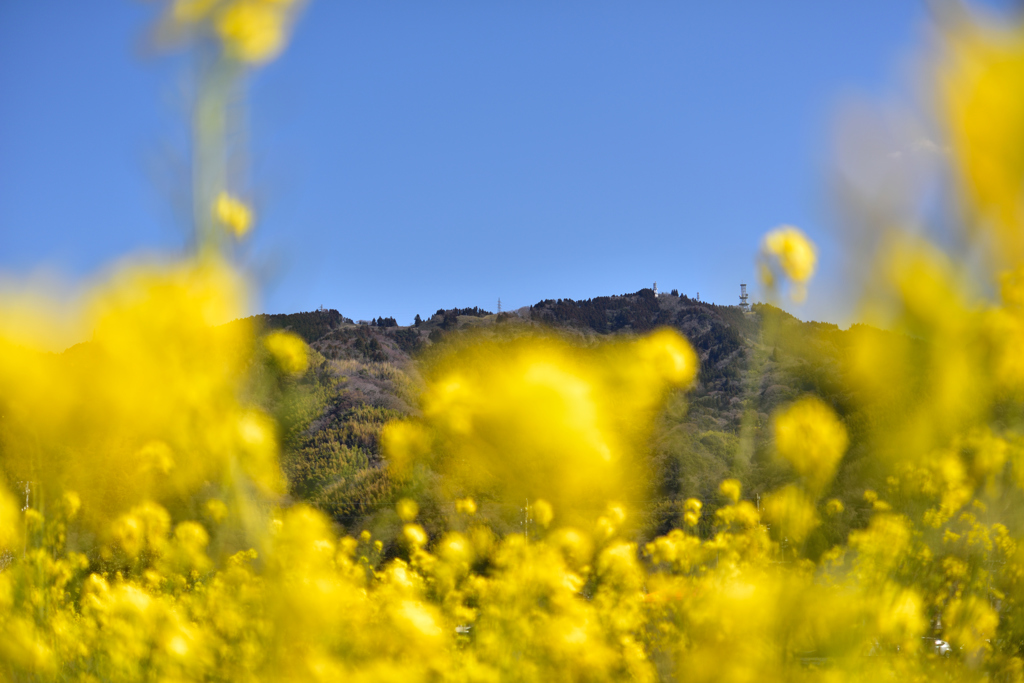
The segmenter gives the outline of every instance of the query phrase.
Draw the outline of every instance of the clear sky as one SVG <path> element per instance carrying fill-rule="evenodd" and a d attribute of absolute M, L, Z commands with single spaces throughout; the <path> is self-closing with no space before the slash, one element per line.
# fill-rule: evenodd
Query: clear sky
<path fill-rule="evenodd" d="M 800 317 L 848 322 L 829 302 L 840 287 L 826 186 L 836 108 L 850 94 L 882 99 L 905 85 L 901 68 L 920 42 L 926 9 L 916 0 L 694 2 L 565 0 L 318 2 L 307 6 L 288 51 L 251 81 L 252 180 L 261 222 L 238 256 L 261 282 L 256 310 L 284 313 L 330 306 L 355 319 L 394 315 L 402 325 L 442 307 L 516 308 L 547 298 L 590 298 L 657 285 L 720 303 L 735 303 L 740 282 L 754 283 L 754 258 L 762 233 L 783 222 L 801 226 L 821 247 L 821 268 Z M 21 276 L 49 268 L 73 280 L 94 274 L 127 253 L 182 251 L 188 227 L 180 218 L 187 139 L 182 91 L 187 71 L 182 55 L 146 55 L 142 48 L 157 7 L 118 0 L 0 0 L 0 271 Z"/>

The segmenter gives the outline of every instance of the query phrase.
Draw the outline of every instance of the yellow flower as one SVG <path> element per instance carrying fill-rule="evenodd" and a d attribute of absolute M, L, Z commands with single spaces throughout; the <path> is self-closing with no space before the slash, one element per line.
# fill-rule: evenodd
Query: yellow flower
<path fill-rule="evenodd" d="M 535 519 L 541 526 L 546 528 L 550 523 L 553 517 L 553 509 L 550 503 L 542 499 L 536 501 L 533 505 Z"/>
<path fill-rule="evenodd" d="M 242 237 L 250 230 L 253 220 L 253 216 L 249 207 L 241 201 L 225 192 L 221 192 L 217 197 L 214 208 L 214 214 L 217 220 L 228 229 L 237 237 Z"/>
<path fill-rule="evenodd" d="M 19 512 L 16 500 L 0 487 L 0 549 L 8 549 L 15 546 L 19 540 L 21 525 Z"/>
<path fill-rule="evenodd" d="M 81 507 L 81 500 L 79 495 L 74 491 L 65 491 L 62 497 L 63 510 L 67 518 L 71 519 L 75 518 Z"/>
<path fill-rule="evenodd" d="M 115 539 L 128 556 L 133 557 L 137 555 L 142 548 L 143 530 L 142 522 L 135 515 L 125 515 L 117 519 L 112 526 L 112 532 Z"/>
<path fill-rule="evenodd" d="M 728 479 L 721 482 L 719 489 L 722 495 L 729 499 L 734 504 L 738 502 L 741 492 L 741 485 L 739 481 L 735 479 Z"/>
<path fill-rule="evenodd" d="M 689 526 L 696 526 L 700 519 L 700 515 L 702 507 L 702 503 L 699 499 L 693 498 L 688 498 L 684 504 L 684 522 Z"/>
<path fill-rule="evenodd" d="M 621 505 L 612 503 L 608 505 L 607 511 L 606 513 L 610 520 L 617 526 L 621 525 L 626 520 L 626 513 L 625 508 Z"/>
<path fill-rule="evenodd" d="M 775 441 L 778 454 L 790 463 L 798 473 L 804 477 L 810 490 L 817 493 L 831 480 L 839 461 L 847 448 L 848 440 L 846 428 L 831 409 L 816 397 L 808 397 L 793 404 L 775 418 Z"/>
<path fill-rule="evenodd" d="M 406 524 L 403 528 L 403 534 L 407 542 L 414 548 L 419 548 L 425 545 L 427 541 L 427 536 L 425 531 L 420 525 L 414 524 Z"/>
<path fill-rule="evenodd" d="M 246 456 L 241 463 L 243 469 L 253 482 L 267 492 L 279 491 L 284 482 L 277 460 L 277 442 L 273 424 L 266 415 L 254 410 L 250 410 L 241 415 L 237 425 L 237 434 L 238 442 Z"/>
<path fill-rule="evenodd" d="M 426 385 L 421 416 L 387 425 L 382 436 L 383 451 L 390 464 L 401 472 L 417 461 L 430 462 L 442 451 L 451 454 L 436 466 L 471 492 L 485 491 L 499 484 L 513 500 L 547 500 L 558 513 L 560 524 L 592 524 L 594 520 L 578 514 L 593 500 L 614 500 L 632 489 L 632 483 L 644 475 L 635 444 L 670 387 L 689 384 L 700 365 L 687 341 L 673 330 L 663 330 L 639 340 L 617 340 L 584 349 L 548 335 L 529 335 L 505 342 L 487 341 L 455 346 L 425 366 Z M 608 521 L 618 527 L 613 514 Z"/>
<path fill-rule="evenodd" d="M 795 283 L 805 283 L 814 274 L 817 258 L 816 249 L 813 243 L 802 231 L 795 227 L 785 225 L 772 230 L 765 236 L 762 246 L 762 254 L 770 261 L 776 262 L 790 279 Z"/>
<path fill-rule="evenodd" d="M 961 646 L 965 655 L 977 657 L 980 653 L 992 650 L 992 641 L 995 637 L 1000 620 L 999 614 L 994 610 L 988 600 L 971 595 L 963 599 L 955 599 L 945 609 L 944 620 L 947 624 L 950 641 Z"/>
<path fill-rule="evenodd" d="M 1009 28 L 966 22 L 960 23 L 946 35 L 944 55 L 937 74 L 940 108 L 952 148 L 954 165 L 959 174 L 972 209 L 985 228 L 994 228 L 998 250 L 996 257 L 1018 263 L 1024 255 L 1024 91 L 1024 30 L 1019 23 Z"/>
<path fill-rule="evenodd" d="M 410 522 L 417 517 L 419 511 L 418 504 L 413 500 L 408 498 L 404 498 L 397 503 L 396 509 L 401 520 L 405 522 Z"/>
<path fill-rule="evenodd" d="M 998 277 L 1001 299 L 1004 307 L 1009 310 L 1018 311 L 1024 310 L 1024 265 L 1017 268 L 1001 272 Z"/>
<path fill-rule="evenodd" d="M 284 47 L 285 41 L 288 3 L 281 2 L 273 3 L 256 0 L 237 0 L 222 13 L 216 23 L 216 30 L 222 41 L 227 55 L 240 61 L 252 63 L 264 63 L 276 57 Z"/>
<path fill-rule="evenodd" d="M 465 498 L 456 500 L 456 511 L 461 514 L 472 515 L 476 513 L 477 509 L 475 501 L 471 498 Z"/>
<path fill-rule="evenodd" d="M 308 366 L 307 346 L 302 339 L 293 333 L 284 331 L 273 331 L 264 338 L 264 345 L 273 356 L 277 363 L 286 373 L 294 375 L 304 372 Z"/>
<path fill-rule="evenodd" d="M 215 524 L 219 524 L 226 518 L 228 511 L 226 504 L 221 499 L 212 498 L 206 502 L 205 507 L 206 514 Z"/>
<path fill-rule="evenodd" d="M 454 532 L 450 532 L 443 540 L 440 544 L 439 551 L 439 555 L 447 562 L 454 564 L 458 564 L 462 563 L 467 564 L 472 561 L 473 549 L 472 544 L 461 534 Z"/>
<path fill-rule="evenodd" d="M 396 616 L 403 620 L 407 625 L 412 627 L 416 635 L 428 636 L 436 638 L 442 636 L 442 631 L 430 609 L 424 604 L 412 601 L 404 601 L 395 612 Z"/>
<path fill-rule="evenodd" d="M 813 529 L 819 524 L 819 520 L 811 500 L 799 489 L 792 484 L 765 496 L 764 508 L 766 517 L 777 525 L 782 535 L 797 543 L 802 542 Z"/>

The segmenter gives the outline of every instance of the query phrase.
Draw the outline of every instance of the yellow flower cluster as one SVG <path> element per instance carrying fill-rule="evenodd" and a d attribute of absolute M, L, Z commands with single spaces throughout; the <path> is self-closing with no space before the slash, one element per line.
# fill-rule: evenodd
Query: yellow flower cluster
<path fill-rule="evenodd" d="M 848 445 L 846 428 L 829 407 L 816 398 L 810 397 L 797 402 L 775 417 L 775 436 L 777 453 L 792 465 L 798 474 L 805 479 L 810 490 L 819 491 L 830 481 Z"/>
<path fill-rule="evenodd" d="M 176 32 L 211 31 L 222 44 L 224 53 L 228 58 L 244 63 L 261 64 L 275 59 L 285 47 L 292 22 L 300 0 L 172 0 L 167 19 L 171 26 L 168 30 Z"/>
<path fill-rule="evenodd" d="M 252 225 L 253 219 L 251 210 L 242 201 L 222 191 L 218 196 L 214 206 L 214 213 L 217 220 L 237 237 L 241 237 L 248 233 Z"/>
<path fill-rule="evenodd" d="M 943 48 L 941 67 L 938 72 L 940 113 L 947 130 L 962 182 L 961 186 L 978 231 L 992 235 L 992 254 L 1001 264 L 1018 263 L 1024 256 L 1024 199 L 1021 189 L 1024 184 L 1024 29 L 1019 25 L 1010 26 L 961 21 L 948 26 Z"/>
<path fill-rule="evenodd" d="M 230 472 L 246 477 L 262 491 L 278 491 L 282 480 L 276 463 L 276 429 L 267 417 L 240 402 L 240 391 L 252 349 L 252 333 L 245 322 L 226 323 L 243 312 L 244 289 L 239 277 L 226 264 L 212 260 L 200 264 L 134 265 L 123 268 L 79 303 L 85 314 L 74 327 L 91 332 L 91 340 L 58 355 L 27 345 L 19 327 L 59 329 L 49 312 L 61 309 L 57 303 L 36 310 L 34 316 L 45 321 L 34 326 L 22 315 L 0 321 L 0 393 L 6 403 L 0 463 L 11 484 L 21 481 L 51 500 L 65 489 L 78 492 L 86 515 L 115 515 L 148 498 L 190 494 L 205 481 L 220 481 Z M 0 307 L 18 305 L 8 298 Z"/>
<path fill-rule="evenodd" d="M 307 347 L 300 337 L 291 332 L 275 331 L 266 335 L 263 340 L 266 347 L 280 368 L 287 374 L 293 375 L 303 373 L 308 368 L 308 360 Z"/>
<path fill-rule="evenodd" d="M 0 310 L 0 679 L 16 681 L 484 681 L 1024 680 L 1024 523 L 1019 512 L 1024 501 L 1024 254 L 1017 253 L 1020 183 L 1018 36 L 959 26 L 951 36 L 943 99 L 954 155 L 971 202 L 1002 249 L 1001 302 L 973 302 L 962 284 L 969 273 L 933 247 L 909 240 L 891 249 L 879 271 L 890 331 L 852 329 L 843 360 L 844 401 L 796 400 L 775 415 L 773 448 L 788 479 L 762 497 L 746 496 L 738 478 L 682 503 L 684 526 L 651 539 L 637 510 L 652 484 L 640 458 L 667 392 L 683 389 L 696 377 L 698 359 L 686 341 L 671 330 L 597 345 L 514 332 L 450 340 L 426 365 L 420 413 L 386 428 L 384 446 L 394 477 L 429 471 L 456 512 L 449 529 L 427 516 L 413 496 L 396 501 L 392 535 L 340 534 L 321 513 L 283 498 L 276 426 L 253 395 L 259 372 L 303 373 L 308 350 L 294 334 L 270 333 L 260 344 L 240 316 L 246 291 L 234 269 L 209 255 L 193 263 L 125 265 L 82 298 L 76 320 L 59 319 L 60 306 L 4 297 Z M 171 10 L 176 23 L 220 25 L 240 60 L 276 50 L 257 19 L 234 17 L 231 8 L 270 12 L 284 27 L 292 2 L 181 0 Z M 814 247 L 794 228 L 767 238 L 764 252 L 797 285 L 814 271 Z M 825 526 L 850 518 L 848 529 L 814 552 L 809 541 Z M 852 470 L 873 486 L 840 499 L 838 491 Z M 61 339 L 77 335 L 90 341 L 53 354 Z"/>
<path fill-rule="evenodd" d="M 605 344 L 592 349 L 581 349 L 553 336 L 475 341 L 452 354 L 435 359 L 427 371 L 431 381 L 423 397 L 423 419 L 389 424 L 383 438 L 388 459 L 399 469 L 431 460 L 453 485 L 452 496 L 470 494 L 478 499 L 486 492 L 502 491 L 501 498 L 519 507 L 523 501 L 541 499 L 534 506 L 539 515 L 549 502 L 560 515 L 571 515 L 583 506 L 593 508 L 594 502 L 636 498 L 648 483 L 636 450 L 665 392 L 672 386 L 686 386 L 696 374 L 697 360 L 688 343 L 676 333 L 666 329 L 641 340 Z"/>
<path fill-rule="evenodd" d="M 1024 572 L 1015 532 L 986 513 L 986 490 L 1014 496 L 1024 451 L 1008 432 L 980 428 L 975 405 L 956 422 L 931 427 L 945 446 L 905 454 L 885 501 L 870 491 L 870 522 L 814 560 L 800 550 L 823 516 L 847 515 L 842 502 L 824 499 L 846 447 L 847 430 L 832 409 L 812 399 L 798 401 L 776 416 L 775 449 L 800 478 L 763 498 L 760 513 L 736 480 L 724 480 L 709 534 L 678 529 L 639 545 L 625 506 L 607 502 L 636 494 L 626 477 L 664 393 L 693 379 L 697 359 L 674 332 L 582 350 L 550 336 L 471 341 L 437 357 L 427 370 L 422 417 L 392 425 L 387 448 L 398 466 L 430 462 L 446 468 L 462 527 L 430 534 L 415 499 L 399 500 L 397 537 L 339 536 L 319 513 L 303 506 L 279 507 L 275 428 L 266 416 L 242 402 L 245 359 L 257 349 L 243 323 L 220 324 L 235 314 L 240 289 L 227 267 L 214 264 L 128 267 L 89 299 L 93 341 L 57 356 L 10 343 L 1 366 L 5 401 L 3 469 L 15 481 L 29 481 L 33 503 L 22 512 L 10 492 L 0 494 L 3 564 L 0 570 L 0 672 L 6 679 L 63 680 L 652 680 L 680 678 L 713 681 L 824 675 L 836 680 L 899 676 L 1011 677 L 1022 667 L 1013 647 Z M 477 513 L 479 499 L 492 508 L 529 496 L 530 532 L 496 535 Z M 299 340 L 278 333 L 263 342 L 282 374 L 302 370 Z M 920 652 L 922 638 L 939 621 L 958 654 L 947 661 Z M 685 502 L 685 523 L 696 531 L 704 506 L 695 498 Z M 919 446 L 886 423 L 877 432 Z M 603 514 L 592 513 L 595 491 L 604 496 Z M 914 343 L 942 344 L 939 331 Z M 921 402 L 942 400 L 941 392 L 925 391 Z M 920 419 L 907 426 L 920 438 Z"/>
<path fill-rule="evenodd" d="M 786 278 L 794 284 L 791 295 L 795 301 L 802 301 L 806 294 L 805 285 L 813 275 L 817 264 L 817 252 L 814 244 L 801 230 L 793 226 L 784 225 L 772 230 L 764 237 L 761 247 L 759 273 L 762 284 L 770 290 L 774 289 L 780 278 Z"/>

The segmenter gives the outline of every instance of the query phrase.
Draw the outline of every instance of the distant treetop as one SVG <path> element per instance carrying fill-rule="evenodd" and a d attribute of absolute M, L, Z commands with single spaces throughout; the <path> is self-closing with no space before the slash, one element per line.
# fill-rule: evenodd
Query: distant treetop
<path fill-rule="evenodd" d="M 493 315 L 492 312 L 476 307 L 470 308 L 437 309 L 439 310 L 434 315 L 443 317 L 447 315 L 463 316 L 483 317 Z"/>

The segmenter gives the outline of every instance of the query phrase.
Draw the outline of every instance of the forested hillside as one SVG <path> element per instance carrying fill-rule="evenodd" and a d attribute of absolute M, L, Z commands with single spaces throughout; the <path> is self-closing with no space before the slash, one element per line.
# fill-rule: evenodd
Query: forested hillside
<path fill-rule="evenodd" d="M 705 502 L 702 531 L 709 533 L 720 499 L 719 482 L 733 476 L 743 483 L 744 497 L 757 504 L 761 495 L 792 479 L 792 472 L 773 458 L 771 424 L 773 412 L 808 392 L 820 396 L 845 418 L 853 443 L 829 494 L 840 499 L 850 513 L 822 525 L 808 544 L 821 551 L 867 520 L 870 506 L 861 499 L 865 489 L 878 485 L 872 472 L 863 470 L 860 456 L 865 446 L 858 437 L 857 403 L 844 381 L 846 350 L 855 334 L 887 334 L 857 326 L 845 332 L 830 324 L 803 322 L 772 306 L 756 304 L 751 312 L 643 289 L 635 293 L 584 300 L 545 300 L 517 313 L 496 315 L 477 309 L 443 309 L 414 327 L 356 324 L 333 310 L 259 317 L 265 329 L 289 329 L 300 335 L 313 350 L 311 367 L 299 379 L 286 379 L 265 402 L 282 424 L 283 462 L 292 498 L 308 500 L 352 533 L 366 527 L 384 535 L 399 524 L 392 505 L 400 496 L 414 494 L 423 506 L 422 519 L 430 532 L 446 528 L 451 513 L 430 489 L 429 478 L 397 479 L 381 457 L 380 434 L 386 422 L 416 412 L 421 367 L 445 348 L 480 334 L 499 338 L 533 332 L 558 335 L 588 346 L 610 336 L 643 334 L 664 326 L 676 328 L 691 342 L 702 363 L 697 382 L 690 390 L 670 396 L 649 442 L 652 487 L 642 500 L 629 501 L 639 515 L 638 534 L 645 537 L 682 525 L 684 499 L 695 496 Z"/>

